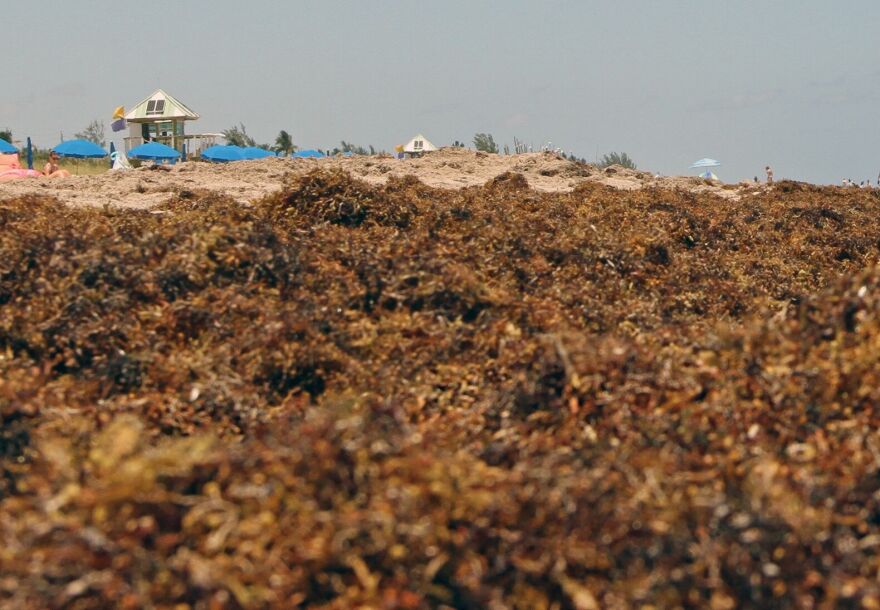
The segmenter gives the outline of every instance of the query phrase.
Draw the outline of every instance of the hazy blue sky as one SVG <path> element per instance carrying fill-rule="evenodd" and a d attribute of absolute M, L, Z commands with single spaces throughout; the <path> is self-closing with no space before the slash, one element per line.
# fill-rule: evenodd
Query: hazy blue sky
<path fill-rule="evenodd" d="M 421 131 L 438 146 L 460 139 L 470 144 L 475 132 L 490 132 L 501 146 L 517 137 L 538 147 L 545 141 L 590 159 L 612 150 L 626 151 L 641 167 L 667 174 L 687 173 L 690 162 L 706 156 L 722 160 L 719 176 L 729 181 L 760 175 L 765 164 L 772 164 L 777 176 L 824 182 L 876 178 L 880 169 L 880 2 L 869 0 L 708 1 L 642 0 L 595 2 L 591 0 L 296 1 L 224 0 L 77 1 L 7 2 L 1 8 L 6 63 L 0 91 L 0 127 L 10 127 L 17 138 L 30 135 L 40 147 L 57 144 L 61 130 L 68 138 L 98 117 L 108 124 L 115 105 L 132 106 L 161 86 L 202 115 L 187 131 L 214 132 L 242 122 L 258 142 L 272 142 L 280 129 L 291 131 L 298 146 L 327 148 L 344 140 L 388 149 Z"/>

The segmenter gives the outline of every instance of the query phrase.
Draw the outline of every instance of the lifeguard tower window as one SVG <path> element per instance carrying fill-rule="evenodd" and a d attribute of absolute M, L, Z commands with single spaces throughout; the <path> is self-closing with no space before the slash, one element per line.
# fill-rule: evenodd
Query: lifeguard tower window
<path fill-rule="evenodd" d="M 147 105 L 146 115 L 160 115 L 164 112 L 165 100 L 150 100 Z"/>
<path fill-rule="evenodd" d="M 414 143 L 414 149 L 419 149 L 423 148 L 423 142 L 420 140 L 416 140 Z"/>

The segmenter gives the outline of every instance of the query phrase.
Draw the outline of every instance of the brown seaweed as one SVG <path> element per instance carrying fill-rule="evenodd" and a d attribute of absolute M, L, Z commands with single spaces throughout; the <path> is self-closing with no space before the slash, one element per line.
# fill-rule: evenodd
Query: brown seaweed
<path fill-rule="evenodd" d="M 429 608 L 880 608 L 880 442 L 878 438 L 880 311 L 880 201 L 876 193 L 787 183 L 737 201 L 673 190 L 620 191 L 589 184 L 565 194 L 537 193 L 511 173 L 480 187 L 446 192 L 405 177 L 377 188 L 336 172 L 317 172 L 250 206 L 189 192 L 157 213 L 69 208 L 38 197 L 0 201 L 0 599 L 15 608 Z"/>

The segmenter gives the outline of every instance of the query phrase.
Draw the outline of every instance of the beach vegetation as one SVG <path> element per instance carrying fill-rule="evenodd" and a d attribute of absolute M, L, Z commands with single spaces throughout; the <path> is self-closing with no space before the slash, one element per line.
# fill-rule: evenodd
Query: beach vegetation
<path fill-rule="evenodd" d="M 499 149 L 491 134 L 483 133 L 476 133 L 473 139 L 474 146 L 477 151 L 498 154 Z"/>
<path fill-rule="evenodd" d="M 281 130 L 276 138 L 273 150 L 279 153 L 282 153 L 286 156 L 294 152 L 297 148 L 293 143 L 292 136 L 285 130 Z"/>
<path fill-rule="evenodd" d="M 105 130 L 103 122 L 95 119 L 82 131 L 75 134 L 75 138 L 89 141 L 99 146 L 104 147 L 106 143 L 105 138 Z"/>
<path fill-rule="evenodd" d="M 255 140 L 247 134 L 245 126 L 241 122 L 238 126 L 234 126 L 221 132 L 226 140 L 228 145 L 241 146 L 243 147 L 256 146 Z"/>
<path fill-rule="evenodd" d="M 632 169 L 637 169 L 637 166 L 633 160 L 624 152 L 613 152 L 606 154 L 604 154 L 597 164 L 600 168 L 605 168 L 614 165 L 619 165 L 625 168 Z"/>
<path fill-rule="evenodd" d="M 340 143 L 340 147 L 334 147 L 330 153 L 332 155 L 336 155 L 342 153 L 351 153 L 357 155 L 372 155 L 376 154 L 376 150 L 373 145 L 368 145 L 368 147 L 359 146 L 343 140 Z"/>
<path fill-rule="evenodd" d="M 11 129 L 7 128 L 4 130 L 0 130 L 0 139 L 6 140 L 6 141 L 11 143 L 12 139 L 12 133 Z"/>

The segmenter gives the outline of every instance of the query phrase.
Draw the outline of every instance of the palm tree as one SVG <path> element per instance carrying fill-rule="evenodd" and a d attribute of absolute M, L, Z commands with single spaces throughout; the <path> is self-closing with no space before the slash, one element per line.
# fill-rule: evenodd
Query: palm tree
<path fill-rule="evenodd" d="M 609 154 L 605 154 L 598 164 L 601 169 L 613 165 L 619 165 L 625 168 L 632 169 L 637 169 L 635 162 L 625 153 L 613 152 Z"/>
<path fill-rule="evenodd" d="M 222 131 L 223 136 L 226 140 L 228 145 L 233 145 L 245 147 L 251 146 L 255 146 L 255 142 L 253 138 L 246 133 L 246 129 L 242 122 L 240 125 Z"/>
<path fill-rule="evenodd" d="M 282 153 L 286 156 L 288 156 L 298 148 L 293 144 L 291 135 L 286 130 L 281 130 L 276 139 L 274 149 L 277 152 Z"/>

